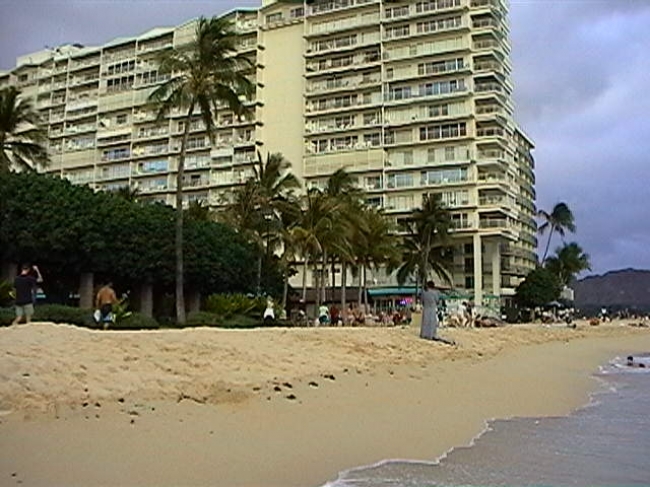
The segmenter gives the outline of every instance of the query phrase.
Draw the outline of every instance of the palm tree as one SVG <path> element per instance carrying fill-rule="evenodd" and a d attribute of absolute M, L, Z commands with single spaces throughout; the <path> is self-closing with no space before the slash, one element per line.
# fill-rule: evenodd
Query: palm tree
<path fill-rule="evenodd" d="M 307 277 L 307 271 L 311 262 L 317 264 L 318 259 L 323 256 L 326 236 L 331 234 L 334 223 L 334 216 L 336 205 L 332 199 L 328 198 L 318 189 L 311 189 L 305 195 L 302 215 L 299 222 L 294 231 L 295 244 L 300 250 L 303 260 L 302 293 L 302 299 L 306 301 Z M 316 303 L 320 304 L 320 293 L 316 292 Z M 316 290 L 320 289 L 318 275 L 316 274 L 317 280 Z"/>
<path fill-rule="evenodd" d="M 564 237 L 566 230 L 575 234 L 576 228 L 572 212 L 566 203 L 560 202 L 554 206 L 550 214 L 544 210 L 539 210 L 538 216 L 544 220 L 544 222 L 539 228 L 539 233 L 544 234 L 546 230 L 549 230 L 549 235 L 541 262 L 542 266 L 545 263 L 552 237 L 554 232 L 558 233 L 562 237 Z"/>
<path fill-rule="evenodd" d="M 23 170 L 32 170 L 38 167 L 45 167 L 50 162 L 45 145 L 47 141 L 47 132 L 43 125 L 40 117 L 29 100 L 20 97 L 20 92 L 14 87 L 9 87 L 0 90 L 0 171 L 9 171 L 13 166 Z"/>
<path fill-rule="evenodd" d="M 556 255 L 550 257 L 546 260 L 545 267 L 555 275 L 564 286 L 569 286 L 573 278 L 583 271 L 587 270 L 591 270 L 590 257 L 583 250 L 580 245 L 575 242 L 571 242 L 556 249 Z"/>
<path fill-rule="evenodd" d="M 128 186 L 122 186 L 112 191 L 112 193 L 121 198 L 127 201 L 132 202 L 137 202 L 140 195 L 139 189 Z"/>
<path fill-rule="evenodd" d="M 394 233 L 391 223 L 381 211 L 370 207 L 365 207 L 360 215 L 363 222 L 358 228 L 354 242 L 354 254 L 356 259 L 359 276 L 359 307 L 362 303 L 367 305 L 367 278 L 366 274 L 368 269 L 373 269 L 377 270 L 384 267 L 390 271 L 398 265 L 400 255 L 396 243 L 398 239 Z"/>
<path fill-rule="evenodd" d="M 190 202 L 186 211 L 186 216 L 191 220 L 201 222 L 207 222 L 212 220 L 212 214 L 208 205 L 201 201 L 194 201 Z"/>
<path fill-rule="evenodd" d="M 253 173 L 242 186 L 234 190 L 229 203 L 222 214 L 222 219 L 229 223 L 259 249 L 257 268 L 257 284 L 258 294 L 261 290 L 261 274 L 263 257 L 266 252 L 267 259 L 272 250 L 282 243 L 283 237 L 289 238 L 288 234 L 282 232 L 286 225 L 292 225 L 300 211 L 293 191 L 300 187 L 300 181 L 290 172 L 291 164 L 279 153 L 267 155 L 265 160 L 258 151 L 256 161 L 252 168 Z"/>
<path fill-rule="evenodd" d="M 415 276 L 416 282 L 416 288 L 426 282 L 431 274 L 434 273 L 447 282 L 451 282 L 449 269 L 452 263 L 453 254 L 449 244 L 449 232 L 452 223 L 450 213 L 443 205 L 438 195 L 424 195 L 422 208 L 415 210 L 410 218 L 404 224 L 406 232 L 401 245 L 402 257 L 402 264 L 398 267 L 397 278 L 400 285 L 404 284 L 409 277 Z"/>
<path fill-rule="evenodd" d="M 331 260 L 331 274 L 332 278 L 331 287 L 333 299 L 335 286 L 335 268 L 337 260 L 341 262 L 341 307 L 344 311 L 346 307 L 346 286 L 348 265 L 354 264 L 353 248 L 352 244 L 356 231 L 363 222 L 362 217 L 363 206 L 362 201 L 364 193 L 356 184 L 357 180 L 342 168 L 332 174 L 328 179 L 324 192 L 326 197 L 330 199 L 335 211 L 332 230 L 326 239 L 325 244 L 328 254 Z M 323 282 L 322 286 L 324 290 L 327 283 Z"/>
<path fill-rule="evenodd" d="M 197 23 L 194 39 L 188 43 L 163 52 L 158 61 L 159 74 L 170 77 L 150 95 L 149 99 L 158 109 L 157 121 L 162 122 L 173 108 L 185 112 L 183 133 L 178 163 L 176 197 L 176 234 L 175 238 L 176 258 L 176 307 L 177 319 L 180 324 L 185 322 L 183 247 L 183 184 L 186 149 L 192 117 L 196 109 L 200 110 L 200 116 L 211 141 L 214 141 L 215 129 L 214 119 L 220 105 L 224 105 L 239 116 L 245 112 L 243 100 L 254 94 L 254 86 L 246 76 L 246 70 L 252 69 L 252 64 L 248 59 L 237 53 L 238 36 L 227 19 L 215 17 L 208 19 L 201 17 Z"/>

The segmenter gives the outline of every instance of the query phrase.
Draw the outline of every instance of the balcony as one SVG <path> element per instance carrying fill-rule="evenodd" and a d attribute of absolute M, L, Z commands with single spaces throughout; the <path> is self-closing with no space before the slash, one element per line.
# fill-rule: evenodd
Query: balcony
<path fill-rule="evenodd" d="M 479 222 L 479 228 L 484 229 L 511 229 L 513 225 L 508 219 L 481 219 Z"/>
<path fill-rule="evenodd" d="M 95 131 L 97 129 L 97 125 L 94 123 L 90 124 L 76 125 L 69 126 L 65 128 L 65 135 L 84 133 L 85 132 Z"/>
<path fill-rule="evenodd" d="M 477 138 L 481 138 L 506 137 L 506 133 L 505 130 L 499 127 L 489 127 L 487 128 L 477 128 L 476 133 Z"/>
<path fill-rule="evenodd" d="M 306 68 L 307 76 L 326 73 L 330 71 L 356 69 L 364 67 L 368 65 L 381 62 L 381 58 L 379 52 L 374 52 L 361 55 L 342 57 L 324 60 L 317 62 L 308 63 Z"/>
<path fill-rule="evenodd" d="M 387 48 L 384 52 L 384 58 L 388 61 L 393 61 L 423 56 L 446 53 L 469 49 L 469 45 L 464 38 L 461 37 L 452 39 L 421 44 L 415 44 L 408 46 L 404 46 L 391 48 Z"/>
<path fill-rule="evenodd" d="M 333 81 L 320 82 L 308 84 L 307 89 L 307 93 L 315 93 L 330 92 L 352 90 L 364 86 L 368 86 L 381 83 L 381 78 L 378 74 L 370 77 L 356 77 L 340 78 Z"/>
<path fill-rule="evenodd" d="M 379 14 L 374 15 L 369 15 L 359 16 L 333 21 L 318 23 L 313 23 L 310 30 L 305 36 L 328 35 L 336 31 L 355 29 L 365 26 L 374 26 L 378 25 L 380 18 Z"/>
<path fill-rule="evenodd" d="M 66 105 L 66 111 L 71 111 L 89 107 L 98 104 L 98 99 L 94 93 L 93 95 L 86 97 L 81 98 L 69 99 Z"/>
<path fill-rule="evenodd" d="M 138 45 L 137 54 L 143 54 L 155 51 L 169 48 L 173 47 L 173 39 L 167 40 L 145 44 Z"/>
<path fill-rule="evenodd" d="M 329 12 L 338 11 L 371 4 L 378 4 L 379 0 L 334 0 L 326 2 L 319 2 L 314 4 L 309 7 L 308 12 L 308 16 L 315 16 Z"/>
<path fill-rule="evenodd" d="M 93 66 L 99 66 L 100 62 L 100 57 L 96 55 L 96 57 L 80 60 L 71 59 L 69 70 L 70 71 L 78 70 L 86 68 Z"/>
<path fill-rule="evenodd" d="M 76 77 L 72 79 L 68 82 L 70 87 L 74 87 L 79 86 L 85 84 L 98 82 L 99 78 L 99 74 L 90 74 L 92 75 L 88 75 L 81 77 Z"/>
<path fill-rule="evenodd" d="M 140 129 L 137 134 L 136 137 L 138 140 L 155 138 L 167 137 L 169 134 L 169 129 L 166 127 L 155 127 L 147 129 Z"/>

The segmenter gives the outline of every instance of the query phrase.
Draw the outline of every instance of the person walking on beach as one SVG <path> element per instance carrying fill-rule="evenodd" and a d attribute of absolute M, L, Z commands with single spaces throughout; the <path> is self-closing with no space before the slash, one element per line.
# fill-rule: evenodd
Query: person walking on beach
<path fill-rule="evenodd" d="M 433 281 L 428 281 L 424 290 L 421 295 L 423 310 L 420 337 L 426 339 L 433 340 L 437 338 L 438 318 L 438 304 L 440 300 L 440 293 L 435 289 L 435 285 Z"/>
<path fill-rule="evenodd" d="M 27 324 L 29 324 L 34 313 L 35 291 L 38 284 L 43 282 L 42 276 L 37 266 L 32 266 L 27 264 L 22 266 L 20 274 L 14 280 L 14 287 L 16 292 L 15 307 L 16 316 L 11 325 L 18 325 L 24 316 Z M 33 272 L 36 274 L 36 277 L 30 274 Z"/>
<path fill-rule="evenodd" d="M 98 292 L 96 298 L 96 306 L 99 311 L 99 322 L 104 324 L 104 329 L 108 328 L 108 323 L 110 322 L 114 304 L 119 303 L 111 282 L 107 282 Z"/>

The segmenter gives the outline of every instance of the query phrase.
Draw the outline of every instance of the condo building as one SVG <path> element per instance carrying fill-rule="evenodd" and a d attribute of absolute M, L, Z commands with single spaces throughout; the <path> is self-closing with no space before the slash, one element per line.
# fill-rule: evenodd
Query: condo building
<path fill-rule="evenodd" d="M 332 173 L 342 167 L 355 176 L 369 202 L 398 222 L 421 204 L 424 195 L 436 193 L 453 213 L 454 239 L 453 287 L 467 290 L 477 304 L 509 297 L 536 261 L 536 239 L 533 143 L 515 123 L 513 113 L 508 8 L 506 0 L 336 0 L 304 2 L 267 0 L 259 9 L 238 9 L 225 13 L 241 36 L 240 50 L 252 59 L 255 69 L 249 74 L 258 88 L 248 103 L 251 115 L 240 120 L 225 108 L 217 113 L 217 139 L 211 144 L 198 115 L 191 123 L 184 180 L 185 202 L 203 201 L 212 206 L 222 205 L 224 192 L 249 177 L 256 152 L 281 152 L 307 187 L 323 187 Z M 137 189 L 141 197 L 172 204 L 183 127 L 183 113 L 172 112 L 164 123 L 155 123 L 155 113 L 145 105 L 150 92 L 165 79 L 156 72 L 155 55 L 162 50 L 185 43 L 193 35 L 195 22 L 172 28 L 156 28 L 137 37 L 116 39 L 101 46 L 66 45 L 20 57 L 14 70 L 0 74 L 0 87 L 14 85 L 32 99 L 48 125 L 51 164 L 45 171 L 104 191 L 126 187 Z M 394 277 L 377 270 L 368 276 L 370 287 L 395 287 Z"/>

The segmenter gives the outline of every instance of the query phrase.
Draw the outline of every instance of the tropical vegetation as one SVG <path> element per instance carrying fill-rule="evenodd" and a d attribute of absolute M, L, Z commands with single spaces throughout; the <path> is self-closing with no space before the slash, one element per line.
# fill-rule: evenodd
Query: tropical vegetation
<path fill-rule="evenodd" d="M 31 100 L 20 97 L 20 92 L 14 87 L 0 88 L 0 172 L 6 172 L 13 168 L 24 170 L 30 170 L 46 166 L 49 161 L 46 145 L 47 135 L 39 115 L 32 105 Z"/>
<path fill-rule="evenodd" d="M 556 233 L 564 238 L 566 232 L 575 233 L 576 229 L 574 216 L 571 210 L 567 204 L 563 202 L 558 202 L 553 208 L 550 213 L 544 210 L 538 210 L 538 216 L 544 221 L 538 228 L 539 233 L 543 235 L 548 230 L 548 238 L 541 261 L 543 266 L 546 261 L 548 252 L 553 235 Z"/>
<path fill-rule="evenodd" d="M 575 242 L 571 242 L 557 248 L 554 255 L 546 259 L 545 267 L 556 277 L 563 286 L 569 286 L 576 276 L 582 272 L 587 270 L 591 270 L 591 267 L 589 255 L 585 253 L 579 244 Z"/>
<path fill-rule="evenodd" d="M 216 113 L 224 106 L 240 117 L 246 111 L 245 102 L 254 94 L 254 86 L 246 74 L 253 67 L 248 58 L 237 53 L 238 36 L 229 20 L 218 17 L 207 18 L 202 17 L 197 21 L 194 39 L 189 42 L 163 52 L 158 61 L 158 74 L 169 78 L 151 93 L 149 100 L 158 110 L 157 121 L 164 121 L 173 109 L 184 114 L 183 131 L 178 160 L 176 190 L 175 251 L 176 314 L 179 323 L 185 323 L 183 229 L 183 189 L 185 184 L 184 167 L 188 139 L 194 116 L 202 123 L 212 143 L 215 139 Z"/>

